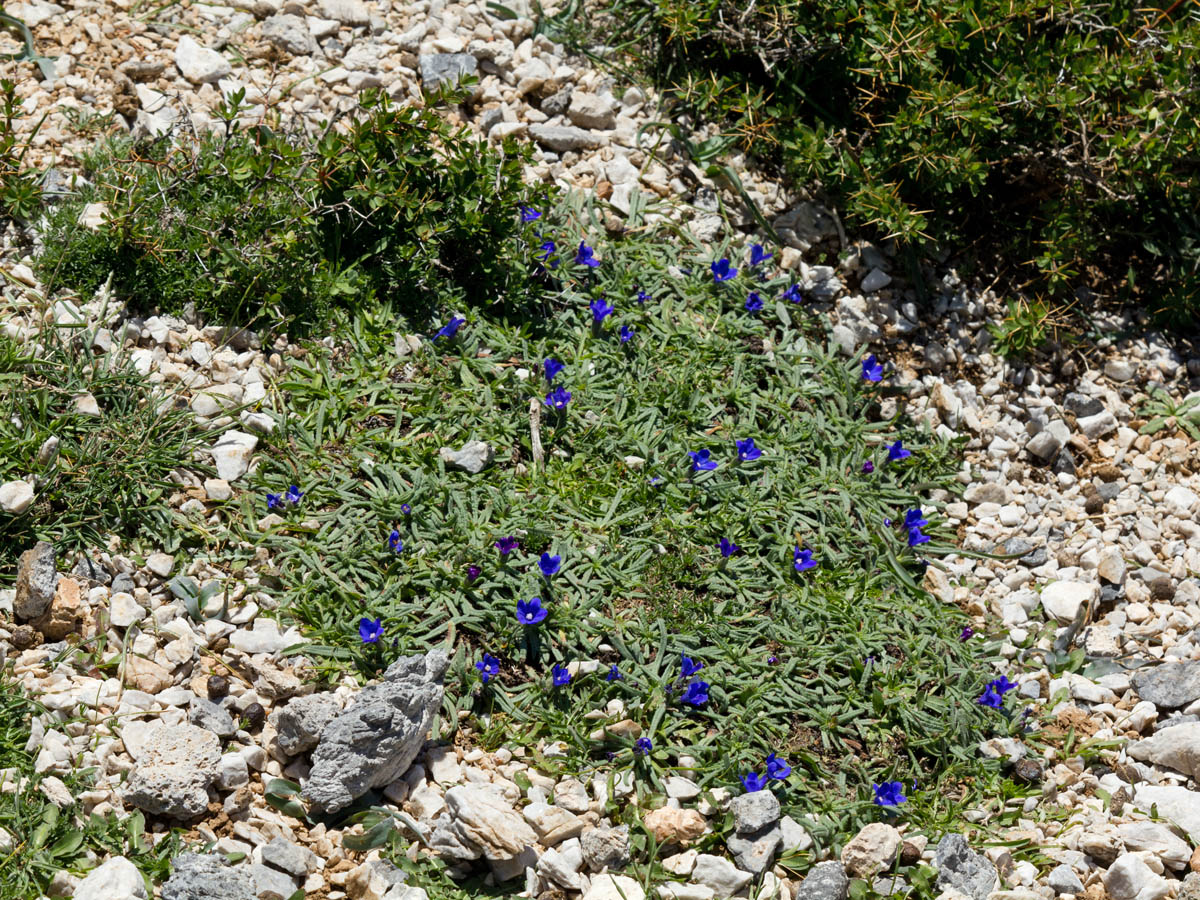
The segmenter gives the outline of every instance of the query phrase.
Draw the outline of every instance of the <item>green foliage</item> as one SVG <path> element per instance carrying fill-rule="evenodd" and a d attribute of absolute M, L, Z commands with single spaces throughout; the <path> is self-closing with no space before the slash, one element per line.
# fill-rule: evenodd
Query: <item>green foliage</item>
<path fill-rule="evenodd" d="M 1049 338 L 1057 312 L 1043 301 L 1009 300 L 1005 319 L 999 324 L 988 323 L 988 328 L 994 339 L 993 350 L 1004 357 L 1027 357 L 1043 347 Z"/>
<path fill-rule="evenodd" d="M 10 570 L 20 552 L 39 539 L 51 541 L 62 549 L 101 545 L 113 534 L 129 538 L 148 530 L 162 546 L 174 545 L 172 514 L 164 499 L 172 488 L 167 476 L 175 468 L 192 465 L 192 450 L 203 436 L 189 410 L 176 407 L 168 393 L 155 394 L 144 376 L 135 371 L 125 353 L 97 354 L 90 349 L 91 341 L 72 329 L 66 337 L 52 330 L 44 331 L 37 352 L 0 334 L 0 482 L 36 476 L 35 501 L 31 508 L 21 515 L 0 514 L 0 574 Z M 98 417 L 78 411 L 74 397 L 90 392 L 100 409 Z M 43 444 L 52 436 L 59 440 L 57 452 L 39 459 Z"/>
<path fill-rule="evenodd" d="M 271 550 L 283 609 L 306 626 L 305 653 L 335 670 L 354 665 L 368 678 L 400 654 L 438 645 L 455 646 L 442 734 L 466 716 L 489 748 L 519 735 L 522 746 L 562 740 L 568 756 L 538 761 L 550 771 L 633 770 L 647 795 L 658 793 L 683 754 L 696 757 L 701 787 L 729 787 L 775 750 L 798 769 L 784 791 L 787 808 L 828 814 L 836 829 L 852 830 L 875 815 L 869 784 L 893 777 L 921 784 L 915 815 L 940 817 L 939 777 L 981 770 L 973 747 L 993 717 L 974 701 L 989 675 L 989 650 L 959 641 L 963 617 L 919 588 L 923 567 L 895 522 L 934 488 L 955 493 L 958 449 L 899 417 L 880 418 L 880 389 L 862 382 L 859 364 L 830 351 L 822 326 L 797 305 L 771 302 L 760 318 L 743 310 L 747 288 L 776 298 L 787 283 L 778 276 L 714 285 L 698 245 L 678 250 L 641 231 L 634 197 L 634 238 L 597 247 L 601 268 L 589 271 L 563 257 L 550 285 L 555 298 L 537 317 L 504 314 L 471 318 L 454 341 L 427 342 L 415 355 L 394 337 L 415 324 L 395 308 L 357 315 L 338 328 L 344 347 L 311 346 L 281 384 L 291 414 L 264 443 L 255 496 L 228 510 L 232 532 L 218 547 L 200 525 L 183 539 L 205 545 L 213 557 Z M 636 757 L 630 738 L 590 738 L 601 722 L 583 715 L 621 698 L 656 750 Z M 444 469 L 437 448 L 488 440 L 500 461 L 478 477 Z M 699 710 L 681 704 L 680 653 L 703 661 L 712 699 Z M 547 409 L 540 365 L 550 355 L 568 364 L 556 380 L 574 395 L 565 412 Z M 577 206 L 568 225 L 543 231 L 572 253 L 579 240 L 599 231 Z M 306 492 L 302 502 L 263 524 L 264 495 L 292 483 Z M 549 683 L 552 664 L 599 658 L 605 665 L 559 689 Z M 551 616 L 534 630 L 516 624 L 515 602 L 540 596 Z M 919 548 L 931 560 L 953 549 L 953 537 L 931 514 L 933 542 Z M 500 676 L 484 688 L 473 665 L 486 651 L 501 660 Z M 383 619 L 383 641 L 363 646 L 357 626 L 361 616 Z M 705 447 L 721 465 L 714 472 L 692 473 L 687 452 Z M 738 463 L 733 440 L 750 437 L 765 451 L 758 461 Z M 543 550 L 563 556 L 563 570 L 547 582 L 536 567 Z M 792 567 L 795 546 L 812 548 L 820 566 L 801 575 Z M 901 438 L 914 454 L 900 464 L 886 463 L 884 444 Z M 588 302 L 603 295 L 618 311 L 595 326 Z M 518 534 L 521 549 L 502 560 L 493 542 Z M 531 436 L 530 405 L 539 411 L 540 462 Z M 741 552 L 723 560 L 717 546 L 723 536 L 741 545 Z M 405 545 L 398 555 L 386 546 L 394 528 Z M 636 329 L 630 343 L 618 342 L 620 325 Z M 275 785 L 278 803 L 294 802 L 283 785 Z M 605 680 L 612 663 L 623 678 Z M 483 571 L 469 584 L 468 565 Z"/>
<path fill-rule="evenodd" d="M 0 82 L 0 115 L 4 116 L 0 127 L 0 214 L 22 221 L 32 218 L 38 210 L 41 199 L 41 192 L 35 177 L 24 165 L 24 160 L 32 135 L 17 135 L 15 124 L 23 115 L 20 102 L 17 98 L 15 82 L 5 79 Z"/>
<path fill-rule="evenodd" d="M 1146 423 L 1139 428 L 1139 433 L 1152 435 L 1172 425 L 1184 431 L 1193 441 L 1200 441 L 1200 392 L 1190 394 L 1181 401 L 1176 401 L 1170 393 L 1159 387 L 1151 387 L 1150 397 L 1139 411 L 1140 416 L 1147 419 Z"/>
<path fill-rule="evenodd" d="M 1190 4 L 1093 3 L 1088 0 L 953 0 L 949 2 L 769 0 L 744 9 L 721 0 L 614 0 L 595 21 L 601 34 L 648 68 L 679 104 L 700 116 L 720 121 L 749 151 L 778 162 L 804 183 L 818 182 L 829 200 L 857 229 L 867 225 L 914 248 L 967 249 L 1001 271 L 1011 285 L 1032 285 L 1061 303 L 1083 284 L 1110 295 L 1119 290 L 1168 317 L 1193 319 L 1200 307 L 1200 229 L 1196 149 L 1200 128 L 1192 112 L 1200 102 L 1200 18 Z M 575 36 L 564 20 L 569 8 L 541 24 L 555 36 Z"/>
<path fill-rule="evenodd" d="M 363 118 L 341 127 L 330 126 L 311 147 L 300 136 L 263 126 L 245 129 L 238 126 L 242 96 L 239 91 L 219 111 L 225 131 L 188 145 L 162 139 L 144 145 L 114 144 L 88 163 L 94 185 L 76 201 L 54 210 L 39 268 L 46 283 L 90 295 L 112 272 L 114 293 L 138 310 L 180 311 L 191 304 L 210 320 L 303 328 L 327 322 L 332 309 L 362 305 L 379 295 L 418 317 L 435 304 L 472 306 L 527 303 L 534 291 L 524 267 L 511 264 L 520 229 L 515 207 L 530 198 L 520 179 L 522 154 L 509 142 L 497 152 L 453 129 L 433 109 L 394 108 L 382 92 L 362 95 Z M 96 232 L 77 225 L 83 203 L 107 203 L 109 220 Z"/>

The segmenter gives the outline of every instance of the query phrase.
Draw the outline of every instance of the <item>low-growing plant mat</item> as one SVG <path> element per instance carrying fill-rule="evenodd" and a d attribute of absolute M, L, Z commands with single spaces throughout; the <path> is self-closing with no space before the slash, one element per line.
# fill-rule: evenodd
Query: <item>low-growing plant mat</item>
<path fill-rule="evenodd" d="M 78 329 L 46 330 L 35 344 L 19 344 L 0 334 L 0 483 L 35 476 L 35 498 L 32 507 L 17 516 L 0 512 L 0 578 L 11 577 L 18 555 L 38 540 L 48 540 L 63 549 L 104 546 L 113 535 L 126 538 L 149 533 L 159 547 L 171 548 L 177 540 L 166 498 L 172 486 L 168 476 L 176 468 L 195 465 L 191 451 L 206 435 L 188 409 L 175 406 L 171 393 L 158 388 L 134 368 L 127 353 L 118 350 L 107 354 L 90 351 L 91 341 Z M 44 447 L 49 439 L 58 439 L 57 450 Z"/>
<path fill-rule="evenodd" d="M 961 641 L 962 614 L 918 588 L 926 560 L 953 550 L 926 496 L 956 491 L 957 449 L 898 416 L 881 418 L 882 394 L 902 394 L 890 374 L 877 386 L 862 380 L 862 367 L 825 347 L 824 324 L 780 297 L 789 281 L 779 274 L 750 279 L 741 248 L 728 251 L 743 274 L 717 285 L 699 248 L 641 236 L 597 247 L 599 268 L 577 266 L 578 225 L 554 229 L 562 265 L 545 276 L 560 287 L 557 301 L 536 318 L 477 317 L 412 354 L 401 337 L 413 324 L 385 310 L 346 323 L 334 348 L 312 345 L 280 384 L 290 414 L 267 444 L 257 475 L 260 492 L 231 517 L 244 554 L 269 547 L 277 561 L 284 613 L 303 623 L 312 642 L 302 652 L 371 677 L 397 656 L 435 646 L 455 647 L 444 717 L 447 729 L 468 720 L 488 746 L 562 741 L 564 757 L 543 764 L 566 771 L 633 766 L 640 789 L 653 791 L 684 756 L 696 760 L 690 775 L 705 788 L 733 788 L 772 751 L 795 767 L 780 792 L 790 812 L 835 812 L 837 834 L 874 815 L 871 783 L 900 779 L 919 814 L 945 816 L 954 804 L 937 793 L 981 773 L 975 745 L 998 714 L 975 702 L 992 671 L 983 640 Z M 486 440 L 496 461 L 479 474 L 445 470 L 438 448 Z M 572 395 L 564 411 L 547 408 L 544 359 L 566 364 L 553 381 Z M 925 509 L 931 541 L 911 548 L 902 520 L 916 506 Z M 537 596 L 549 616 L 534 627 L 518 623 L 516 605 Z M 602 664 L 556 687 L 553 668 L 588 659 Z M 304 495 L 267 518 L 266 496 L 292 485 Z M 545 466 L 535 462 L 530 406 L 538 410 Z M 382 639 L 365 644 L 358 628 L 362 619 L 381 621 Z M 591 733 L 627 716 L 635 722 L 619 737 Z M 762 457 L 741 462 L 735 441 L 751 438 Z M 601 297 L 616 310 L 596 324 L 589 303 Z M 692 453 L 706 449 L 714 471 L 693 471 Z M 758 315 L 743 309 L 750 288 L 767 302 Z M 542 575 L 541 553 L 560 557 L 559 572 Z M 681 678 L 681 656 L 704 665 L 693 677 Z M 810 550 L 817 566 L 798 572 L 797 550 Z M 494 544 L 512 535 L 520 546 L 505 558 Z M 494 657 L 498 673 L 484 684 L 478 666 Z M 545 219 L 529 224 L 531 249 L 552 233 L 535 234 Z M 653 743 L 648 756 L 634 752 L 638 734 Z M 739 546 L 727 559 L 718 548 L 722 537 Z M 912 456 L 888 461 L 897 440 Z M 588 221 L 578 206 L 570 221 Z"/>

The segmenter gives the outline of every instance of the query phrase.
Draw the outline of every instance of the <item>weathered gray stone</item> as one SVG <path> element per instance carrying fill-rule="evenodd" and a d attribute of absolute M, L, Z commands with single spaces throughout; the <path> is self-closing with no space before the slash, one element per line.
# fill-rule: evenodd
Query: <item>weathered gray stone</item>
<path fill-rule="evenodd" d="M 734 829 L 739 834 L 755 833 L 779 820 L 781 813 L 779 801 L 770 791 L 762 790 L 743 794 L 733 798 L 730 803 L 730 809 L 734 817 Z"/>
<path fill-rule="evenodd" d="M 210 731 L 220 737 L 232 737 L 236 732 L 235 724 L 231 716 L 224 708 L 209 700 L 195 695 L 191 700 L 189 712 L 189 722 L 198 727 Z"/>
<path fill-rule="evenodd" d="M 1094 416 L 1104 411 L 1103 403 L 1098 399 L 1078 393 L 1069 393 L 1065 396 L 1063 405 L 1065 410 L 1077 418 Z"/>
<path fill-rule="evenodd" d="M 471 441 L 458 450 L 448 447 L 440 447 L 440 455 L 447 468 L 456 468 L 472 474 L 478 474 L 493 461 L 493 451 L 490 445 L 482 441 Z"/>
<path fill-rule="evenodd" d="M 753 877 L 751 873 L 742 871 L 735 867 L 733 863 L 723 857 L 707 854 L 702 854 L 697 857 L 691 876 L 693 881 L 711 887 L 719 899 L 731 897 L 749 883 Z"/>
<path fill-rule="evenodd" d="M 276 837 L 262 848 L 262 859 L 264 863 L 298 878 L 303 878 L 316 867 L 317 858 L 313 852 L 281 837 Z"/>
<path fill-rule="evenodd" d="M 271 16 L 263 21 L 261 34 L 265 41 L 293 56 L 308 56 L 317 52 L 317 45 L 304 19 L 300 16 L 289 14 Z"/>
<path fill-rule="evenodd" d="M 1132 686 L 1140 699 L 1150 701 L 1160 708 L 1172 709 L 1185 706 L 1200 698 L 1200 659 L 1184 662 L 1170 662 L 1136 670 L 1131 679 Z"/>
<path fill-rule="evenodd" d="M 834 861 L 828 861 L 815 864 L 796 890 L 795 900 L 846 900 L 848 894 L 849 880 L 840 862 Z"/>
<path fill-rule="evenodd" d="M 890 869 L 895 860 L 901 845 L 901 837 L 897 829 L 885 823 L 875 822 L 865 826 L 843 848 L 841 858 L 845 871 L 852 877 L 868 878 Z"/>
<path fill-rule="evenodd" d="M 445 794 L 445 803 L 451 819 L 448 829 L 467 847 L 476 848 L 483 857 L 494 864 L 516 860 L 526 855 L 537 842 L 537 835 L 520 814 L 505 800 L 490 788 L 478 785 L 465 785 L 452 788 Z M 493 872 L 500 880 L 520 874 L 521 869 L 509 872 L 506 867 L 498 868 L 493 864 Z"/>
<path fill-rule="evenodd" d="M 466 76 L 475 75 L 477 68 L 477 62 L 474 56 L 464 53 L 435 53 L 419 55 L 419 63 L 422 83 L 426 89 L 434 89 L 445 83 L 454 83 Z"/>
<path fill-rule="evenodd" d="M 996 868 L 986 857 L 971 850 L 962 834 L 949 833 L 942 838 L 936 849 L 935 862 L 938 873 L 936 885 L 939 890 L 952 888 L 976 900 L 987 900 L 988 895 L 994 890 L 997 882 Z"/>
<path fill-rule="evenodd" d="M 252 864 L 248 866 L 249 873 L 254 881 L 254 889 L 258 900 L 288 900 L 296 892 L 298 884 L 290 875 L 273 868 L 260 864 Z"/>
<path fill-rule="evenodd" d="M 1166 728 L 1161 728 L 1151 737 L 1130 743 L 1127 748 L 1127 753 L 1134 759 L 1173 769 L 1196 778 L 1200 778 L 1200 723 L 1193 722 Z"/>
<path fill-rule="evenodd" d="M 144 900 L 147 896 L 144 880 L 140 872 L 133 863 L 124 857 L 118 856 L 110 859 L 90 872 L 75 889 L 73 900 L 126 900 L 133 898 Z"/>
<path fill-rule="evenodd" d="M 322 731 L 342 709 L 333 694 L 323 693 L 297 697 L 271 713 L 270 720 L 276 730 L 279 747 L 286 755 L 295 756 L 317 747 Z"/>
<path fill-rule="evenodd" d="M 149 813 L 185 820 L 193 818 L 206 811 L 208 803 L 208 788 L 216 782 L 219 773 L 220 745 L 216 734 L 189 724 L 154 728 L 146 737 L 136 755 L 137 763 L 124 789 L 124 800 Z"/>
<path fill-rule="evenodd" d="M 605 130 L 614 128 L 616 121 L 615 113 L 610 102 L 598 96 L 582 91 L 575 91 L 571 99 L 567 113 L 572 124 L 586 129 Z"/>
<path fill-rule="evenodd" d="M 553 126 L 541 124 L 530 125 L 529 133 L 539 145 L 555 152 L 576 151 L 599 148 L 604 142 L 602 135 L 572 126 Z"/>
<path fill-rule="evenodd" d="M 38 542 L 34 547 L 21 554 L 18 565 L 13 611 L 17 620 L 26 621 L 40 617 L 48 610 L 54 596 L 59 576 L 56 570 L 54 548 L 47 542 Z"/>
<path fill-rule="evenodd" d="M 257 900 L 253 879 L 245 867 L 229 867 L 224 856 L 217 854 L 184 853 L 172 860 L 172 875 L 162 887 L 162 900 L 239 900 Z"/>
<path fill-rule="evenodd" d="M 782 843 L 782 831 L 777 822 L 767 825 L 755 832 L 732 834 L 727 839 L 727 848 L 734 857 L 738 869 L 760 875 L 773 865 L 775 855 Z"/>
<path fill-rule="evenodd" d="M 581 844 L 585 862 L 591 871 L 599 871 L 607 867 L 611 870 L 624 868 L 630 861 L 629 849 L 628 826 L 623 825 L 615 828 L 599 827 L 586 829 L 581 835 Z"/>
<path fill-rule="evenodd" d="M 304 788 L 304 796 L 317 811 L 334 812 L 347 806 L 370 789 L 386 787 L 404 774 L 419 752 L 443 697 L 442 679 L 450 661 L 443 651 L 435 650 L 427 654 L 400 658 L 387 669 L 382 682 L 367 687 L 347 709 L 336 716 L 323 730 L 318 744 L 313 753 L 310 777 Z"/>
<path fill-rule="evenodd" d="M 1049 873 L 1046 883 L 1058 893 L 1080 894 L 1084 888 L 1080 879 L 1070 865 L 1060 864 Z"/>

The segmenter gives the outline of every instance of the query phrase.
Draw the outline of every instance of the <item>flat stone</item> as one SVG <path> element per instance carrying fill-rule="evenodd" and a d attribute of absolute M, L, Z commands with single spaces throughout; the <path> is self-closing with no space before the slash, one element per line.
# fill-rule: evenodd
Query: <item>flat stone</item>
<path fill-rule="evenodd" d="M 1080 432 L 1090 440 L 1096 440 L 1117 430 L 1119 426 L 1117 419 L 1111 412 L 1106 410 L 1095 415 L 1076 419 L 1076 425 Z"/>
<path fill-rule="evenodd" d="M 530 125 L 529 133 L 541 147 L 557 152 L 577 151 L 595 149 L 606 143 L 600 134 L 572 126 L 551 126 L 543 124 Z"/>
<path fill-rule="evenodd" d="M 1150 852 L 1163 861 L 1166 866 L 1178 870 L 1187 867 L 1192 855 L 1192 848 L 1168 827 L 1160 823 L 1145 821 L 1118 824 L 1117 830 L 1127 850 L 1132 852 L 1143 851 Z"/>
<path fill-rule="evenodd" d="M 1064 399 L 1063 405 L 1065 410 L 1077 418 L 1094 416 L 1104 411 L 1103 403 L 1099 399 L 1078 393 L 1068 393 Z"/>
<path fill-rule="evenodd" d="M 1048 431 L 1042 431 L 1035 435 L 1026 443 L 1025 448 L 1028 453 L 1037 460 L 1045 464 L 1051 463 L 1057 455 L 1062 446 L 1061 442 Z"/>
<path fill-rule="evenodd" d="M 479 785 L 464 785 L 451 788 L 445 795 L 446 806 L 451 818 L 448 829 L 461 844 L 476 851 L 491 862 L 500 862 L 520 857 L 537 842 L 537 835 L 520 814 L 493 790 Z"/>
<path fill-rule="evenodd" d="M 175 63 L 180 72 L 186 79 L 194 84 L 213 83 L 230 74 L 232 70 L 228 61 L 218 52 L 202 46 L 187 34 L 179 38 L 175 53 Z"/>
<path fill-rule="evenodd" d="M 733 798 L 730 803 L 730 809 L 734 817 L 734 828 L 737 833 L 744 834 L 756 832 L 780 819 L 781 811 L 779 801 L 770 791 L 762 790 L 743 794 Z"/>
<path fill-rule="evenodd" d="M 1134 759 L 1173 769 L 1200 780 L 1200 723 L 1194 722 L 1160 729 L 1153 736 L 1130 743 L 1127 747 L 1127 752 Z"/>
<path fill-rule="evenodd" d="M 15 480 L 0 485 L 0 510 L 12 515 L 19 515 L 27 511 L 34 501 L 35 495 L 32 485 L 23 480 Z"/>
<path fill-rule="evenodd" d="M 708 854 L 702 854 L 697 857 L 692 874 L 692 881 L 711 887 L 718 898 L 729 898 L 746 886 L 753 878 L 752 873 L 740 871 L 726 858 Z"/>
<path fill-rule="evenodd" d="M 1200 659 L 1183 662 L 1166 662 L 1150 667 L 1138 668 L 1131 677 L 1131 684 L 1140 699 L 1152 702 L 1157 708 L 1170 709 L 1184 707 L 1200 698 Z"/>
<path fill-rule="evenodd" d="M 573 125 L 586 129 L 606 130 L 614 128 L 616 124 L 616 118 L 615 113 L 610 102 L 598 96 L 582 91 L 573 91 L 567 112 L 568 117 Z"/>
<path fill-rule="evenodd" d="M 892 280 L 890 276 L 880 268 L 872 268 L 863 278 L 860 284 L 860 289 L 865 293 L 873 293 L 889 285 Z"/>
<path fill-rule="evenodd" d="M 59 576 L 57 572 L 53 546 L 45 542 L 38 542 L 34 547 L 22 553 L 18 562 L 13 609 L 15 617 L 22 622 L 40 617 L 47 611 L 54 598 Z"/>
<path fill-rule="evenodd" d="M 948 833 L 940 841 L 936 850 L 935 865 L 938 870 L 936 885 L 939 890 L 952 888 L 976 900 L 986 900 L 997 884 L 997 873 L 994 865 L 984 856 L 971 850 L 962 834 Z"/>
<path fill-rule="evenodd" d="M 73 900 L 129 900 L 135 898 L 146 900 L 147 894 L 144 881 L 140 872 L 134 864 L 124 857 L 118 856 L 110 859 L 91 871 L 76 887 L 73 896 Z"/>
<path fill-rule="evenodd" d="M 254 881 L 246 866 L 231 867 L 222 854 L 207 854 L 183 853 L 171 861 L 172 874 L 162 888 L 162 900 L 257 900 Z"/>
<path fill-rule="evenodd" d="M 540 843 L 547 847 L 551 847 L 561 842 L 581 835 L 587 824 L 585 820 L 562 808 L 542 803 L 531 803 L 522 810 L 523 816 L 536 832 Z"/>
<path fill-rule="evenodd" d="M 629 863 L 629 849 L 628 826 L 623 825 L 616 827 L 602 827 L 586 828 L 581 835 L 581 845 L 585 862 L 589 869 L 597 871 L 607 868 L 611 870 L 622 868 Z"/>
<path fill-rule="evenodd" d="M 156 575 L 160 578 L 167 578 L 170 574 L 174 567 L 174 557 L 168 554 L 159 552 L 151 554 L 146 561 L 146 568 Z"/>
<path fill-rule="evenodd" d="M 1103 876 L 1104 887 L 1111 900 L 1160 900 L 1168 895 L 1172 889 L 1169 882 L 1153 871 L 1141 855 L 1134 853 L 1126 853 L 1116 859 Z"/>
<path fill-rule="evenodd" d="M 148 610 L 141 606 L 130 593 L 119 591 L 112 594 L 109 599 L 109 621 L 116 628 L 127 628 L 143 620 L 148 614 Z"/>
<path fill-rule="evenodd" d="M 318 811 L 337 812 L 371 789 L 386 787 L 403 775 L 420 751 L 443 697 L 442 679 L 450 661 L 444 652 L 435 650 L 428 654 L 399 658 L 385 671 L 383 682 L 366 687 L 348 708 L 336 716 L 323 730 L 313 755 L 310 776 L 304 788 L 304 796 Z"/>
<path fill-rule="evenodd" d="M 1056 581 L 1049 584 L 1044 588 L 1040 596 L 1040 602 L 1047 615 L 1061 624 L 1068 624 L 1074 620 L 1079 610 L 1084 604 L 1094 601 L 1098 595 L 1099 589 L 1097 584 L 1089 582 Z"/>
<path fill-rule="evenodd" d="M 733 856 L 738 869 L 760 875 L 772 866 L 776 854 L 782 842 L 782 833 L 778 823 L 771 823 L 756 832 L 744 833 L 736 833 L 727 837 L 726 842 L 729 851 Z"/>
<path fill-rule="evenodd" d="M 447 83 L 454 84 L 464 77 L 476 74 L 477 68 L 477 59 L 468 53 L 436 53 L 434 54 L 420 54 L 419 63 L 422 83 L 428 89 L 433 89 Z"/>
<path fill-rule="evenodd" d="M 204 729 L 224 738 L 232 737 L 236 732 L 235 723 L 226 709 L 208 699 L 194 695 L 191 700 L 188 719 L 191 724 Z"/>
<path fill-rule="evenodd" d="M 587 892 L 583 894 L 583 900 L 645 900 L 645 893 L 639 881 L 626 876 L 607 874 L 602 874 L 593 877 Z"/>
<path fill-rule="evenodd" d="M 1188 517 L 1200 507 L 1200 497 L 1193 491 L 1181 485 L 1176 485 L 1166 492 L 1163 503 L 1169 512 L 1181 517 Z"/>
<path fill-rule="evenodd" d="M 458 450 L 448 447 L 441 447 L 439 453 L 446 467 L 465 471 L 471 474 L 478 474 L 492 462 L 494 454 L 490 445 L 482 441 L 471 441 Z"/>
<path fill-rule="evenodd" d="M 231 430 L 223 434 L 208 451 L 213 458 L 219 478 L 231 482 L 236 480 L 247 472 L 253 452 L 259 443 L 256 436 L 235 430 Z"/>
<path fill-rule="evenodd" d="M 558 847 L 548 848 L 537 861 L 537 873 L 567 890 L 578 891 L 583 887 L 580 874 L 583 867 L 583 857 L 579 840 L 574 838 L 561 843 Z"/>
<path fill-rule="evenodd" d="M 846 900 L 850 883 L 841 863 L 836 861 L 819 862 L 811 868 L 807 875 L 797 888 L 795 894 L 795 900 Z"/>
<path fill-rule="evenodd" d="M 1064 864 L 1060 864 L 1048 873 L 1047 882 L 1058 894 L 1079 894 L 1084 890 L 1083 885 L 1079 877 L 1071 866 Z"/>
<path fill-rule="evenodd" d="M 293 56 L 310 56 L 316 53 L 318 46 L 304 18 L 290 14 L 272 15 L 263 21 L 261 33 L 263 39 L 279 49 Z"/>
<path fill-rule="evenodd" d="M 662 807 L 645 813 L 643 817 L 644 826 L 654 835 L 655 839 L 660 845 L 685 844 L 703 835 L 708 823 L 697 810 L 666 807 Z"/>
<path fill-rule="evenodd" d="M 322 18 L 335 20 L 346 25 L 368 25 L 370 20 L 370 10 L 362 0 L 320 0 L 318 5 Z"/>

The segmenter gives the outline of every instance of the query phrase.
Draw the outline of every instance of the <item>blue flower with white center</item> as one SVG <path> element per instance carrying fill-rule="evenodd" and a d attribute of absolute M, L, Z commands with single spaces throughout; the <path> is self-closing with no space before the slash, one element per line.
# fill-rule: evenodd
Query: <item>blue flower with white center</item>
<path fill-rule="evenodd" d="M 883 370 L 882 364 L 877 361 L 876 357 L 872 354 L 867 356 L 861 361 L 862 379 L 869 382 L 878 382 L 882 380 Z"/>
<path fill-rule="evenodd" d="M 300 491 L 297 485 L 291 485 L 284 494 L 284 500 L 290 505 L 297 505 L 304 495 L 304 492 Z"/>
<path fill-rule="evenodd" d="M 552 668 L 552 681 L 554 686 L 561 687 L 570 683 L 571 677 L 569 670 L 565 667 L 555 663 Z"/>
<path fill-rule="evenodd" d="M 725 258 L 721 259 L 710 264 L 710 268 L 712 272 L 714 283 L 718 283 L 730 280 L 738 274 L 738 269 L 732 268 L 729 259 Z"/>
<path fill-rule="evenodd" d="M 621 344 L 626 344 L 633 338 L 635 330 L 632 326 L 626 325 L 622 325 L 619 329 L 619 339 Z"/>
<path fill-rule="evenodd" d="M 543 621 L 548 616 L 548 610 L 543 607 L 539 597 L 534 597 L 527 601 L 517 601 L 517 618 L 520 623 L 528 626 L 535 625 Z"/>
<path fill-rule="evenodd" d="M 907 801 L 902 792 L 904 783 L 897 781 L 890 781 L 877 784 L 873 784 L 874 804 L 883 807 L 895 807 Z"/>
<path fill-rule="evenodd" d="M 711 460 L 711 452 L 707 449 L 703 449 L 698 451 L 689 451 L 689 455 L 693 461 L 692 466 L 693 471 L 708 471 L 715 470 L 718 466 L 716 461 Z"/>
<path fill-rule="evenodd" d="M 400 534 L 397 530 L 393 529 L 389 535 L 387 542 L 389 549 L 393 552 L 398 554 L 403 551 L 403 543 Z"/>
<path fill-rule="evenodd" d="M 744 461 L 752 461 L 762 457 L 762 450 L 756 446 L 753 438 L 749 438 L 744 440 L 735 440 L 739 460 Z"/>
<path fill-rule="evenodd" d="M 559 410 L 565 409 L 572 398 L 572 394 L 560 385 L 558 386 L 547 395 L 544 401 L 546 406 Z"/>
<path fill-rule="evenodd" d="M 798 545 L 794 551 L 794 567 L 797 572 L 803 572 L 813 568 L 818 565 L 817 561 L 813 559 L 813 555 L 811 549 L 801 549 Z"/>
<path fill-rule="evenodd" d="M 381 638 L 384 632 L 381 619 L 376 619 L 372 620 L 364 617 L 360 619 L 359 627 L 359 631 L 361 642 L 365 644 L 377 643 Z"/>
<path fill-rule="evenodd" d="M 651 295 L 645 291 L 639 288 L 636 299 L 639 304 L 643 304 L 648 301 L 654 299 Z"/>
<path fill-rule="evenodd" d="M 483 656 L 482 660 L 476 662 L 475 667 L 480 673 L 481 681 L 486 684 L 499 673 L 499 662 L 496 658 L 485 652 Z"/>

